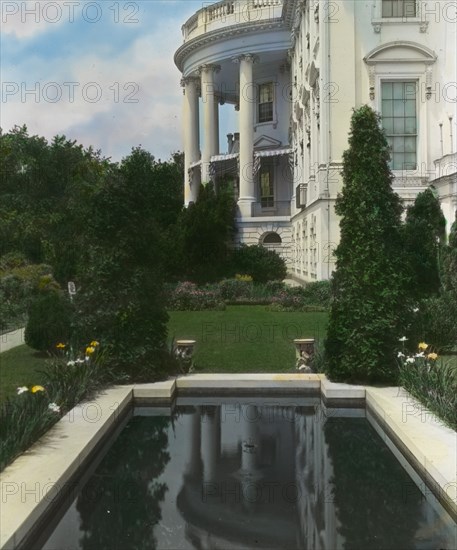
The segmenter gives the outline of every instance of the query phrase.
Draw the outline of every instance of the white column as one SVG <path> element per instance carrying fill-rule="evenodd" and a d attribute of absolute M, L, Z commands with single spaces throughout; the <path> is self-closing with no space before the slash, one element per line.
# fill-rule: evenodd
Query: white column
<path fill-rule="evenodd" d="M 255 189 L 253 172 L 254 132 L 254 119 L 257 96 L 256 88 L 253 81 L 253 65 L 256 57 L 251 54 L 246 54 L 241 56 L 237 60 L 240 65 L 240 87 L 239 110 L 240 150 L 239 160 L 240 164 L 240 192 L 238 204 L 240 211 L 242 217 L 250 217 L 252 212 L 252 204 L 255 200 Z"/>
<path fill-rule="evenodd" d="M 213 410 L 208 411 L 209 414 L 204 414 L 202 418 L 202 448 L 203 470 L 203 479 L 205 483 L 215 482 L 216 478 L 216 469 L 220 454 L 220 437 L 221 433 L 220 420 L 220 408 L 215 406 Z"/>
<path fill-rule="evenodd" d="M 218 151 L 217 141 L 215 137 L 218 125 L 216 121 L 218 117 L 218 111 L 215 107 L 215 93 L 214 74 L 220 70 L 220 66 L 211 64 L 206 64 L 199 67 L 199 71 L 201 76 L 201 87 L 203 110 L 203 122 L 204 134 L 202 154 L 202 170 L 201 175 L 202 183 L 207 183 L 211 180 L 210 175 L 209 167 L 211 156 L 216 155 Z"/>
<path fill-rule="evenodd" d="M 190 165 L 200 159 L 199 140 L 199 94 L 198 87 L 200 79 L 197 77 L 187 77 L 182 79 L 181 84 L 184 88 L 183 113 L 184 149 L 184 175 L 185 179 L 184 188 L 184 198 L 186 207 L 192 201 L 196 200 L 198 195 L 199 179 L 197 174 L 193 170 L 193 175 L 189 174 Z"/>
<path fill-rule="evenodd" d="M 199 407 L 198 406 L 193 414 L 188 414 L 185 416 L 188 439 L 188 454 L 185 466 L 185 474 L 190 478 L 197 480 L 201 471 L 201 420 Z"/>
<path fill-rule="evenodd" d="M 215 97 L 214 100 L 214 133 L 213 137 L 214 151 L 213 155 L 218 155 L 220 151 L 219 128 L 219 99 Z"/>

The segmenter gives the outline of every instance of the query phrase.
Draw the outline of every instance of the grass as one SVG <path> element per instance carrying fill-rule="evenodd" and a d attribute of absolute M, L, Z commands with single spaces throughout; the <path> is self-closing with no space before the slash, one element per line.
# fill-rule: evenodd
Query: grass
<path fill-rule="evenodd" d="M 198 312 L 176 311 L 170 312 L 169 331 L 169 338 L 182 339 L 193 339 L 197 341 L 194 359 L 196 372 L 218 373 L 267 372 L 292 372 L 295 368 L 295 350 L 292 340 L 296 338 L 313 338 L 320 340 L 324 339 L 328 316 L 325 312 L 278 312 L 270 311 L 264 306 L 228 306 L 225 311 L 202 311 Z"/>
<path fill-rule="evenodd" d="M 30 386 L 42 383 L 42 375 L 38 372 L 46 366 L 48 357 L 46 354 L 40 353 L 25 345 L 22 345 L 0 354 L 0 402 L 2 402 L 8 397 L 16 394 L 16 388 L 19 386 Z"/>
<path fill-rule="evenodd" d="M 177 312 L 170 312 L 169 338 L 192 339 L 197 341 L 195 363 L 197 372 L 219 373 L 266 372 L 289 372 L 294 370 L 295 362 L 295 352 L 292 340 L 299 337 L 311 337 L 317 340 L 324 338 L 328 314 L 319 312 L 269 312 L 265 306 L 228 306 L 225 311 Z M 29 386 L 43 383 L 41 372 L 47 364 L 48 356 L 25 345 L 0 353 L 0 402 L 16 394 L 17 386 Z"/>

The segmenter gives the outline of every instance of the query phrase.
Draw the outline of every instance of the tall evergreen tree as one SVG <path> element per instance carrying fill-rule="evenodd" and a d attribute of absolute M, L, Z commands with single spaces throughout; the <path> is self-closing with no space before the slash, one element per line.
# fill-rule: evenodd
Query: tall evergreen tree
<path fill-rule="evenodd" d="M 396 377 L 395 349 L 404 326 L 403 314 L 407 309 L 406 277 L 402 249 L 401 217 L 402 209 L 399 197 L 392 190 L 392 174 L 389 167 L 389 148 L 384 134 L 380 126 L 380 117 L 368 106 L 363 106 L 353 112 L 349 142 L 349 149 L 343 154 L 343 190 L 336 203 L 336 213 L 340 215 L 341 240 L 335 252 L 337 260 L 333 283 L 333 296 L 327 337 L 325 345 L 328 370 L 330 379 L 357 382 L 381 382 L 394 381 Z"/>
<path fill-rule="evenodd" d="M 410 287 L 412 295 L 415 299 L 421 299 L 438 294 L 441 285 L 439 259 L 440 253 L 443 249 L 446 236 L 445 231 L 446 221 L 441 209 L 439 201 L 431 188 L 417 195 L 414 204 L 407 209 L 406 223 L 404 227 L 405 237 L 405 246 L 411 271 L 412 283 Z"/>

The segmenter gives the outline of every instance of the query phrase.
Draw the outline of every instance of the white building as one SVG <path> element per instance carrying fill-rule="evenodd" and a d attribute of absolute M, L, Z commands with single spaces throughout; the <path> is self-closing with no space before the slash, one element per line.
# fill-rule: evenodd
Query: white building
<path fill-rule="evenodd" d="M 176 65 L 183 74 L 184 102 L 185 204 L 196 199 L 200 183 L 229 177 L 236 187 L 238 196 L 238 241 L 249 244 L 262 244 L 280 251 L 287 260 L 291 275 L 301 281 L 327 279 L 334 268 L 334 249 L 339 239 L 339 223 L 334 211 L 335 198 L 342 187 L 341 168 L 353 108 L 367 103 L 380 113 L 392 150 L 392 167 L 395 176 L 394 187 L 407 204 L 412 202 L 417 194 L 433 183 L 439 194 L 449 230 L 457 209 L 457 75 L 457 2 L 441 0 L 225 0 L 199 10 L 183 26 L 184 43 L 175 54 Z M 232 104 L 238 113 L 238 125 L 223 148 L 219 134 L 219 104 Z"/>

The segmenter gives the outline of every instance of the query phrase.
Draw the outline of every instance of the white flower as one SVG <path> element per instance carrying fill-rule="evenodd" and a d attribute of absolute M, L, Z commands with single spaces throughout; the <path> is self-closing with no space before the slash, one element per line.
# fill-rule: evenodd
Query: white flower
<path fill-rule="evenodd" d="M 405 356 L 400 350 L 397 355 L 397 357 L 405 357 Z"/>
<path fill-rule="evenodd" d="M 406 359 L 406 363 L 414 363 L 415 361 L 416 360 L 412 357 L 409 357 Z"/>
<path fill-rule="evenodd" d="M 419 308 L 417 307 L 413 309 L 414 314 L 415 313 L 419 312 Z"/>
<path fill-rule="evenodd" d="M 89 356 L 85 356 L 85 361 L 88 362 L 90 361 L 90 357 Z"/>
<path fill-rule="evenodd" d="M 67 366 L 73 366 L 75 365 L 75 361 L 71 360 L 67 362 Z"/>
<path fill-rule="evenodd" d="M 424 352 L 420 352 L 416 354 L 415 357 L 418 358 L 423 358 L 424 356 Z"/>
<path fill-rule="evenodd" d="M 407 338 L 404 336 L 400 338 L 399 339 L 400 342 L 404 342 L 407 341 Z"/>
<path fill-rule="evenodd" d="M 18 387 L 17 390 L 17 394 L 19 395 L 28 391 L 28 388 L 25 386 L 21 386 L 23 387 Z"/>
<path fill-rule="evenodd" d="M 79 364 L 83 364 L 85 361 L 82 359 L 79 358 L 75 360 L 75 363 Z"/>
<path fill-rule="evenodd" d="M 49 409 L 53 412 L 57 413 L 60 412 L 60 406 L 53 402 L 54 403 L 49 403 L 48 408 Z"/>

